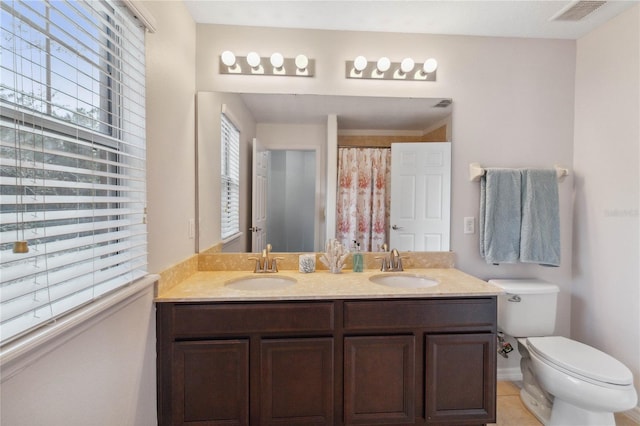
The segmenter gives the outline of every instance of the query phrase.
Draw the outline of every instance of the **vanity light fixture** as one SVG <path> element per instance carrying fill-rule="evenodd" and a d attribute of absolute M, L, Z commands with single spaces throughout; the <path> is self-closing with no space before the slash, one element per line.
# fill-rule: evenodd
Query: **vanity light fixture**
<path fill-rule="evenodd" d="M 282 68 L 284 63 L 284 59 L 283 55 L 277 52 L 272 54 L 270 58 L 270 62 L 273 67 L 277 69 L 281 69 Z"/>
<path fill-rule="evenodd" d="M 255 52 L 251 52 L 247 55 L 246 59 L 247 63 L 253 68 L 258 68 L 260 64 L 261 60 L 260 55 Z"/>
<path fill-rule="evenodd" d="M 300 55 L 297 55 L 294 61 L 295 62 L 296 70 L 296 75 L 306 75 L 308 72 L 309 60 L 307 56 L 303 54 L 298 54 Z"/>
<path fill-rule="evenodd" d="M 236 62 L 236 58 L 232 51 L 224 51 L 221 55 L 221 60 L 224 65 L 228 67 L 232 67 L 235 66 Z"/>
<path fill-rule="evenodd" d="M 401 63 L 400 65 L 400 69 L 403 74 L 407 74 L 413 70 L 415 66 L 415 61 L 411 58 L 404 58 Z"/>
<path fill-rule="evenodd" d="M 423 68 L 423 73 L 428 74 L 435 72 L 437 69 L 438 64 L 436 60 L 432 58 L 428 58 L 424 63 Z"/>
<path fill-rule="evenodd" d="M 273 73 L 279 75 L 284 75 L 285 70 L 283 66 L 284 64 L 284 59 L 283 55 L 278 52 L 271 54 L 270 61 L 270 63 L 273 68 Z"/>
<path fill-rule="evenodd" d="M 381 57 L 377 62 L 376 67 L 378 71 L 379 72 L 384 74 L 384 73 L 388 71 L 391 65 L 389 58 L 385 57 Z"/>
<path fill-rule="evenodd" d="M 355 58 L 354 63 L 354 69 L 358 72 L 362 72 L 367 66 L 367 59 L 363 56 L 359 56 Z"/>
<path fill-rule="evenodd" d="M 268 61 L 262 59 L 259 53 L 254 51 L 248 53 L 246 57 L 242 56 L 237 56 L 232 52 L 227 50 L 221 53 L 219 63 L 219 74 L 257 75 L 303 76 L 312 77 L 315 71 L 315 61 L 302 54 L 298 55 L 294 58 L 287 58 L 278 52 L 271 54 Z"/>
<path fill-rule="evenodd" d="M 387 57 L 382 57 L 374 62 L 368 62 L 364 56 L 358 56 L 352 61 L 346 61 L 345 78 L 364 79 L 400 80 L 411 81 L 436 81 L 436 72 L 438 65 L 437 61 L 432 58 L 427 59 L 422 66 L 416 67 L 416 63 L 412 58 L 406 57 L 400 62 L 393 62 Z"/>
<path fill-rule="evenodd" d="M 261 59 L 260 55 L 256 52 L 251 52 L 247 55 L 246 60 L 247 64 L 251 67 L 251 73 L 254 74 L 262 74 L 264 73 L 264 69 L 261 64 Z"/>
<path fill-rule="evenodd" d="M 363 56 L 357 56 L 353 62 L 352 67 L 348 67 L 347 70 L 351 75 L 351 78 L 361 78 L 363 71 L 367 68 L 368 64 L 367 59 Z"/>

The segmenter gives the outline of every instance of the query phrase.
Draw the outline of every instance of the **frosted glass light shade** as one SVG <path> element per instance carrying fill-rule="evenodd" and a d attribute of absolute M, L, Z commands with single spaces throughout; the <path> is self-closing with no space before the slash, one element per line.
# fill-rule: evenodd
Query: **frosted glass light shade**
<path fill-rule="evenodd" d="M 354 67 L 356 71 L 360 72 L 364 70 L 367 66 L 367 61 L 365 57 L 363 56 L 359 56 L 355 58 L 354 63 Z"/>
<path fill-rule="evenodd" d="M 232 51 L 223 51 L 221 55 L 221 59 L 224 65 L 228 67 L 230 67 L 234 66 L 236 62 L 236 58 Z"/>
<path fill-rule="evenodd" d="M 295 63 L 296 67 L 300 70 L 305 70 L 307 67 L 309 63 L 307 56 L 303 54 L 298 54 L 295 59 Z"/>
<path fill-rule="evenodd" d="M 278 69 L 282 67 L 284 63 L 284 59 L 282 54 L 281 54 L 277 52 L 271 55 L 270 60 L 271 64 L 273 67 Z"/>
<path fill-rule="evenodd" d="M 249 52 L 246 58 L 247 62 L 251 67 L 256 68 L 260 65 L 261 59 L 260 55 L 255 52 Z"/>
<path fill-rule="evenodd" d="M 414 60 L 411 58 L 406 58 L 402 60 L 400 67 L 401 71 L 406 74 L 407 73 L 411 72 L 414 68 L 415 64 Z"/>
<path fill-rule="evenodd" d="M 438 65 L 437 61 L 432 58 L 428 58 L 425 62 L 423 66 L 423 72 L 427 74 L 433 72 L 437 69 Z"/>
<path fill-rule="evenodd" d="M 391 63 L 388 57 L 381 57 L 377 62 L 377 69 L 381 72 L 383 73 L 389 70 Z"/>

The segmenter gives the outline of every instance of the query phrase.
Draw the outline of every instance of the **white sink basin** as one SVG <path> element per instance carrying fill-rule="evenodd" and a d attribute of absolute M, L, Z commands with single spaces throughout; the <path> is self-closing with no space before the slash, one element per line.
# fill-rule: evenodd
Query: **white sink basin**
<path fill-rule="evenodd" d="M 404 288 L 423 288 L 432 287 L 438 285 L 438 281 L 425 276 L 407 273 L 386 273 L 369 277 L 370 281 L 380 285 L 384 285 L 389 287 Z"/>
<path fill-rule="evenodd" d="M 230 280 L 225 283 L 225 286 L 234 289 L 239 290 L 264 291 L 285 288 L 293 285 L 298 281 L 294 278 L 284 276 L 262 275 L 253 275 Z"/>

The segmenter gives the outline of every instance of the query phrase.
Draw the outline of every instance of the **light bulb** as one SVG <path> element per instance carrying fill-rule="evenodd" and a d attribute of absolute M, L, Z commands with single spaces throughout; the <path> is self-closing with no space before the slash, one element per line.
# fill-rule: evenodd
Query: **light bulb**
<path fill-rule="evenodd" d="M 385 57 L 381 57 L 377 62 L 377 68 L 379 72 L 383 73 L 389 70 L 391 64 L 389 58 Z"/>
<path fill-rule="evenodd" d="M 367 67 L 367 61 L 365 57 L 363 56 L 359 56 L 355 58 L 354 63 L 354 67 L 356 71 L 361 72 Z"/>
<path fill-rule="evenodd" d="M 235 65 L 236 59 L 235 55 L 230 51 L 224 51 L 221 55 L 221 59 L 224 65 L 228 66 L 226 67 L 231 67 Z"/>
<path fill-rule="evenodd" d="M 282 54 L 276 52 L 271 55 L 270 60 L 271 64 L 274 68 L 279 69 L 283 66 L 284 62 L 284 59 Z"/>
<path fill-rule="evenodd" d="M 298 54 L 295 59 L 295 63 L 296 67 L 300 70 L 304 70 L 307 68 L 309 61 L 306 55 L 302 54 Z"/>
<path fill-rule="evenodd" d="M 249 52 L 246 58 L 248 64 L 253 68 L 257 68 L 260 64 L 261 59 L 259 54 L 255 52 Z"/>
<path fill-rule="evenodd" d="M 406 58 L 402 60 L 400 68 L 403 74 L 404 73 L 405 74 L 410 72 L 414 69 L 415 63 L 413 59 L 411 58 Z"/>
<path fill-rule="evenodd" d="M 425 62 L 423 66 L 423 72 L 427 74 L 434 72 L 437 68 L 438 64 L 436 60 L 432 58 L 428 58 Z"/>

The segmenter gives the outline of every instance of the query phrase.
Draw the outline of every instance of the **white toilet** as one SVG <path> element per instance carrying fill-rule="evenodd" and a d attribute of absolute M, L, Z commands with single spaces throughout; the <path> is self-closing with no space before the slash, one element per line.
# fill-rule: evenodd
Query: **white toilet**
<path fill-rule="evenodd" d="M 504 289 L 505 294 L 498 296 L 498 330 L 518 339 L 518 349 L 522 357 L 521 366 L 523 377 L 522 401 L 533 414 L 545 425 L 562 426 L 569 425 L 582 426 L 595 425 L 602 426 L 615 425 L 614 412 L 625 411 L 635 407 L 637 399 L 631 371 L 616 359 L 592 347 L 561 336 L 552 336 L 555 326 L 558 286 L 540 280 L 528 279 L 497 279 L 488 281 Z"/>

